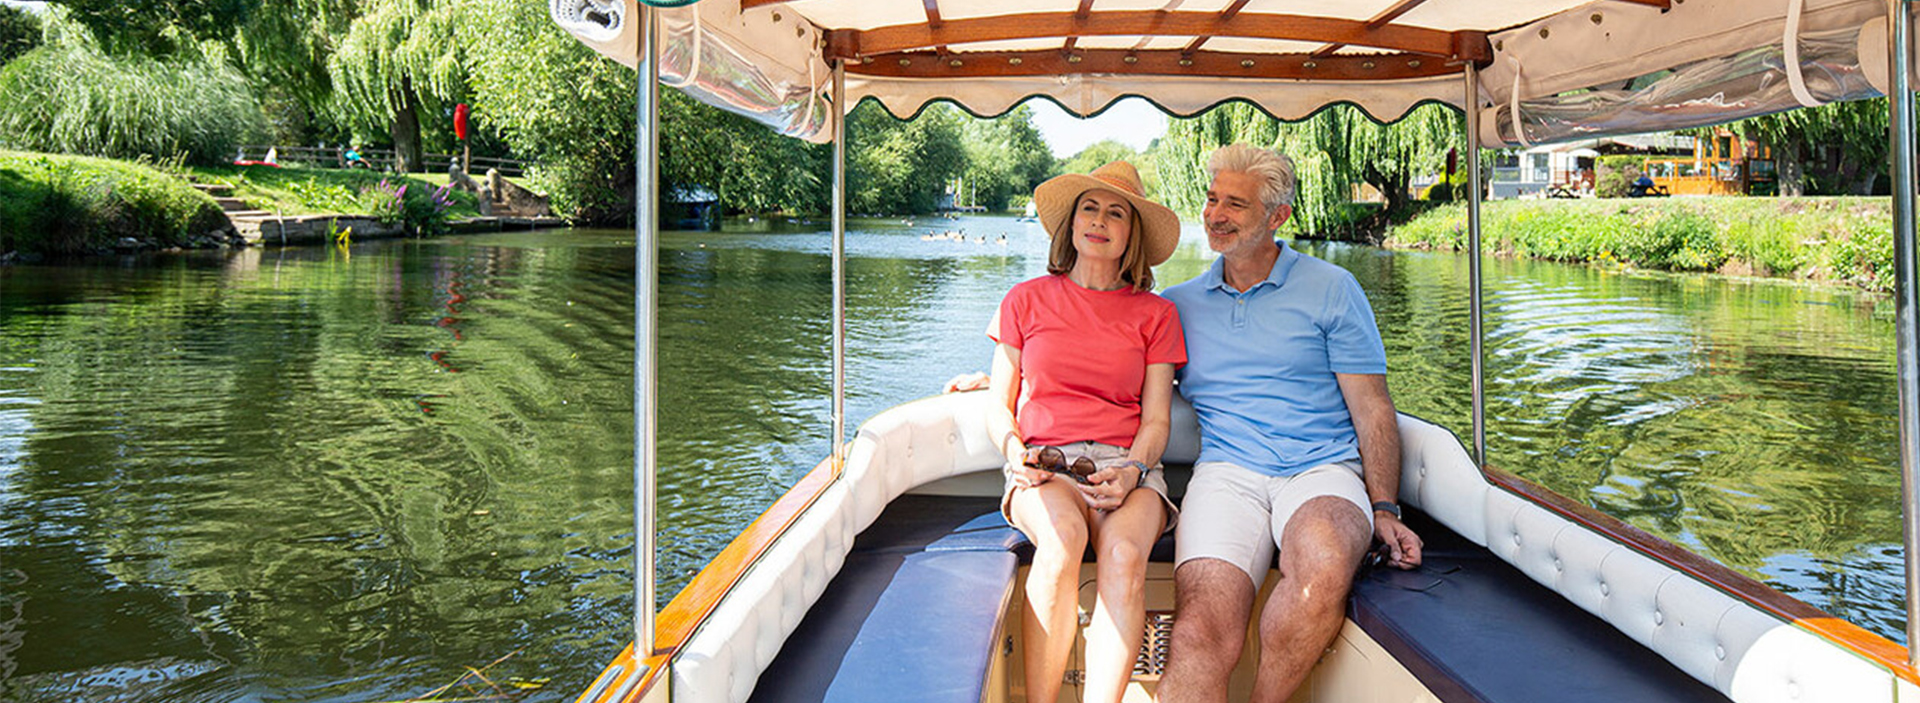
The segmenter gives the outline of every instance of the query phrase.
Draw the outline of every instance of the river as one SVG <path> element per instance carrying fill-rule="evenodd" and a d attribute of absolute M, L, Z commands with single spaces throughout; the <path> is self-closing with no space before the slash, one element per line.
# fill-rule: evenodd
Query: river
<path fill-rule="evenodd" d="M 0 701 L 393 701 L 434 692 L 567 702 L 628 639 L 630 609 L 633 252 L 630 232 L 566 231 L 364 243 L 349 249 L 246 250 L 0 267 Z M 1891 303 L 1851 291 L 1488 258 L 1488 440 L 1492 461 L 1890 638 L 1905 641 Z M 660 603 L 827 451 L 829 262 L 821 223 L 750 222 L 721 233 L 667 233 L 661 255 Z M 949 375 L 986 366 L 985 323 L 1005 289 L 1044 270 L 1046 238 L 1037 226 L 999 217 L 955 220 L 857 220 L 848 241 L 850 421 L 934 391 Z M 1391 389 L 1401 409 L 1468 433 L 1467 261 L 1463 256 L 1304 243 L 1299 247 L 1353 270 L 1369 294 L 1388 347 Z M 1212 258 L 1194 231 L 1159 275 L 1163 285 L 1195 277 Z M 924 238 L 950 228 L 984 241 Z"/>

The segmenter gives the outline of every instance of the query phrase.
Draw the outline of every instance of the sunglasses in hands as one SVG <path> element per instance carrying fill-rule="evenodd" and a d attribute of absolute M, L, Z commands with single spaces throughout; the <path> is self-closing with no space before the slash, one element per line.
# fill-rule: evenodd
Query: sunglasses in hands
<path fill-rule="evenodd" d="M 1049 446 L 1029 449 L 1023 463 L 1027 466 L 1050 472 L 1070 479 L 1082 485 L 1091 485 L 1090 477 L 1099 470 L 1090 458 L 1083 456 L 1077 458 L 1071 463 L 1067 462 L 1064 453 L 1058 448 Z"/>

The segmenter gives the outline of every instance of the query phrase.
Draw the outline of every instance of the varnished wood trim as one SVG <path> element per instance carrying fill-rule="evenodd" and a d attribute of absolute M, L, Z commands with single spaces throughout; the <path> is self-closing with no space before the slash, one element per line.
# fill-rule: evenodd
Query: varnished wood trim
<path fill-rule="evenodd" d="M 1226 36 L 1263 39 L 1331 42 L 1433 56 L 1452 56 L 1458 42 L 1451 32 L 1394 25 L 1371 28 L 1363 21 L 1291 15 L 1242 13 L 1229 17 L 1200 12 L 1116 11 L 1092 13 L 1084 20 L 1069 12 L 1041 13 L 947 20 L 938 29 L 921 24 L 897 25 L 866 30 L 836 30 L 832 48 L 844 58 L 925 50 L 936 46 L 1012 40 L 1099 36 Z"/>
<path fill-rule="evenodd" d="M 1613 1 L 1656 8 L 1665 11 L 1671 9 L 1672 0 L 1615 0 Z"/>
<path fill-rule="evenodd" d="M 791 0 L 740 0 L 740 9 L 741 12 L 761 7 L 773 5 L 785 4 Z"/>
<path fill-rule="evenodd" d="M 931 78 L 1045 76 L 1094 73 L 1204 77 L 1316 80 L 1389 80 L 1457 74 L 1459 69 L 1438 58 L 1405 54 L 1317 59 L 1304 55 L 1281 55 L 1205 52 L 1187 55 L 1178 50 L 1138 51 L 1117 49 L 1113 50 L 1083 50 L 1068 54 L 1057 51 L 993 52 L 939 55 L 928 52 L 889 54 L 869 57 L 872 61 L 848 62 L 847 73 L 873 76 Z"/>
<path fill-rule="evenodd" d="M 1906 665 L 1909 650 L 1885 638 L 1785 594 L 1714 561 L 1679 547 L 1583 503 L 1576 502 L 1518 476 L 1490 466 L 1484 469 L 1485 476 L 1494 485 L 1560 515 L 1646 556 L 1690 575 L 1730 596 L 1787 620 L 1816 635 L 1847 649 L 1909 682 L 1920 685 L 1920 675 Z"/>

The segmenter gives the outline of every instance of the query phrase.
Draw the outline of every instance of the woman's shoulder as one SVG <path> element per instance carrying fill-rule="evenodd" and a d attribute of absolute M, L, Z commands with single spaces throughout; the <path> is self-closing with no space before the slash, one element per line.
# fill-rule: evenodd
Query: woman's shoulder
<path fill-rule="evenodd" d="M 1037 295 L 1057 290 L 1060 282 L 1065 277 L 1057 274 L 1042 274 L 1044 275 L 1015 284 L 1008 292 L 1008 297 Z"/>

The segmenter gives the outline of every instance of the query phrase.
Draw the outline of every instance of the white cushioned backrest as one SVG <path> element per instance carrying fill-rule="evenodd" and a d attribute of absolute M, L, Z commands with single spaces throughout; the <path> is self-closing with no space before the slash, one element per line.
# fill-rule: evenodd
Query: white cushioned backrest
<path fill-rule="evenodd" d="M 1451 432 L 1420 419 L 1403 414 L 1399 416 L 1402 456 L 1402 475 L 1399 493 L 1401 502 L 1419 508 L 1444 525 L 1477 544 L 1487 545 L 1483 506 L 1490 486 L 1461 443 Z"/>

